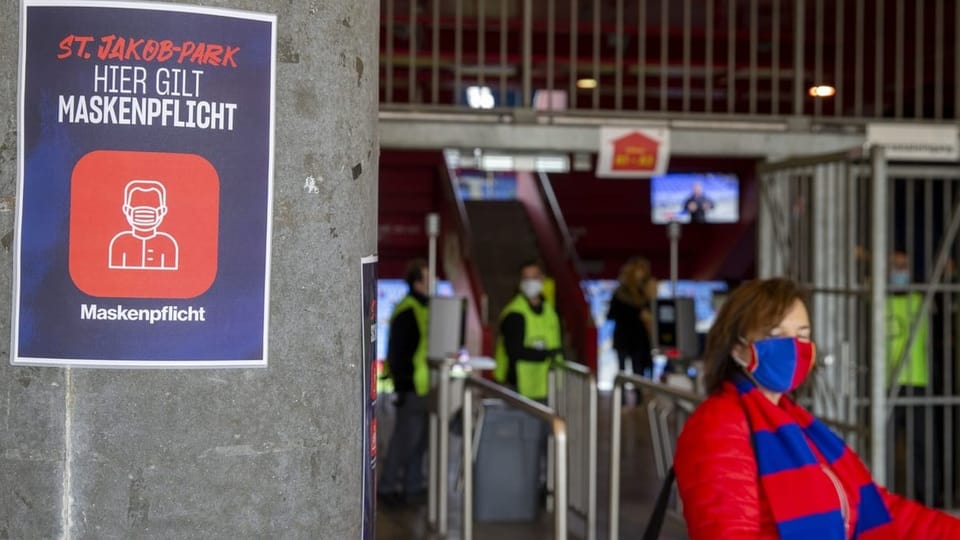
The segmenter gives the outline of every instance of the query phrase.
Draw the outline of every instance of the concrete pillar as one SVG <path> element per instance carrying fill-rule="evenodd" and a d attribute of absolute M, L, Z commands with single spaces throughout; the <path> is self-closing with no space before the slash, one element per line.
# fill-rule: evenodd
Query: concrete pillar
<path fill-rule="evenodd" d="M 186 3 L 277 13 L 278 19 L 276 138 L 269 350 L 268 369 L 138 371 L 43 367 L 11 367 L 7 361 L 10 330 L 12 244 L 16 197 L 17 70 L 19 2 L 0 3 L 0 350 L 4 350 L 0 371 L 0 538 L 359 538 L 361 525 L 361 427 L 360 258 L 376 252 L 377 219 L 378 2 L 374 0 L 332 0 L 304 2 L 283 0 L 190 1 Z"/>

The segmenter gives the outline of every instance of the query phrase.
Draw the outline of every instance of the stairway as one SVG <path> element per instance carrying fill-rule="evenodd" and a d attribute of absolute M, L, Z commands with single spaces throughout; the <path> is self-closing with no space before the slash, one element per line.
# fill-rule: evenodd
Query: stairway
<path fill-rule="evenodd" d="M 472 237 L 471 251 L 478 267 L 483 288 L 488 298 L 489 325 L 496 335 L 501 309 L 517 294 L 520 266 L 526 262 L 540 257 L 537 241 L 523 204 L 516 200 L 464 200 Z"/>

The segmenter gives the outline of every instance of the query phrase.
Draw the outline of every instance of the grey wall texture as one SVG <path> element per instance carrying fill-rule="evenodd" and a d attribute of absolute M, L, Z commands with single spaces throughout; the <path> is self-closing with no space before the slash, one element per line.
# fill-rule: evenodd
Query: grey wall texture
<path fill-rule="evenodd" d="M 269 352 L 268 369 L 146 371 L 12 367 L 8 363 L 17 164 L 18 1 L 0 2 L 0 345 L 0 538 L 358 538 L 360 533 L 361 410 L 360 257 L 376 252 L 378 31 L 379 3 L 375 0 L 210 0 L 188 3 L 272 13 L 278 16 L 277 98 Z"/>

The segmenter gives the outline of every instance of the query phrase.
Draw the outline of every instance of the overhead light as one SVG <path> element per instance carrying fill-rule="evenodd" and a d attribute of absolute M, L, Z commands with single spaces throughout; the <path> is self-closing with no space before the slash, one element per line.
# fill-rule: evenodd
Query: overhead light
<path fill-rule="evenodd" d="M 570 172 L 570 160 L 568 155 L 562 154 L 498 154 L 484 154 L 481 160 L 481 168 L 487 171 L 519 171 L 532 172 L 561 173 Z"/>
<path fill-rule="evenodd" d="M 598 84 L 597 79 L 587 78 L 578 79 L 576 84 L 578 88 L 583 89 L 592 89 L 597 88 Z"/>
<path fill-rule="evenodd" d="M 470 86 L 466 88 L 466 95 L 468 104 L 471 108 L 482 109 L 492 109 L 495 105 L 495 98 L 490 87 L 486 86 Z"/>
<path fill-rule="evenodd" d="M 833 97 L 836 93 L 836 88 L 832 86 L 828 85 L 820 85 L 816 86 L 809 87 L 808 94 L 812 97 L 822 98 L 829 97 Z"/>
<path fill-rule="evenodd" d="M 511 171 L 515 170 L 515 161 L 513 156 L 501 154 L 484 154 L 481 159 L 481 168 L 488 171 Z"/>
<path fill-rule="evenodd" d="M 538 172 L 555 173 L 565 173 L 570 171 L 570 160 L 568 155 L 537 155 L 534 160 L 534 170 Z"/>
<path fill-rule="evenodd" d="M 562 153 L 530 153 L 526 152 L 514 153 L 499 151 L 484 151 L 478 148 L 471 151 L 448 148 L 443 151 L 449 169 L 479 169 L 492 172 L 513 172 L 518 171 L 556 173 L 570 172 L 571 162 L 569 155 Z"/>

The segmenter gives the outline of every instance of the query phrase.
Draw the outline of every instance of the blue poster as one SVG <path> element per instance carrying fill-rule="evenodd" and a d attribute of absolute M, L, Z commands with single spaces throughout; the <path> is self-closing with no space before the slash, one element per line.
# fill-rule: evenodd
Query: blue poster
<path fill-rule="evenodd" d="M 273 158 L 276 16 L 171 4 L 128 2 L 23 0 L 20 43 L 18 197 L 15 248 L 11 362 L 16 365 L 54 365 L 157 368 L 266 366 Z"/>

